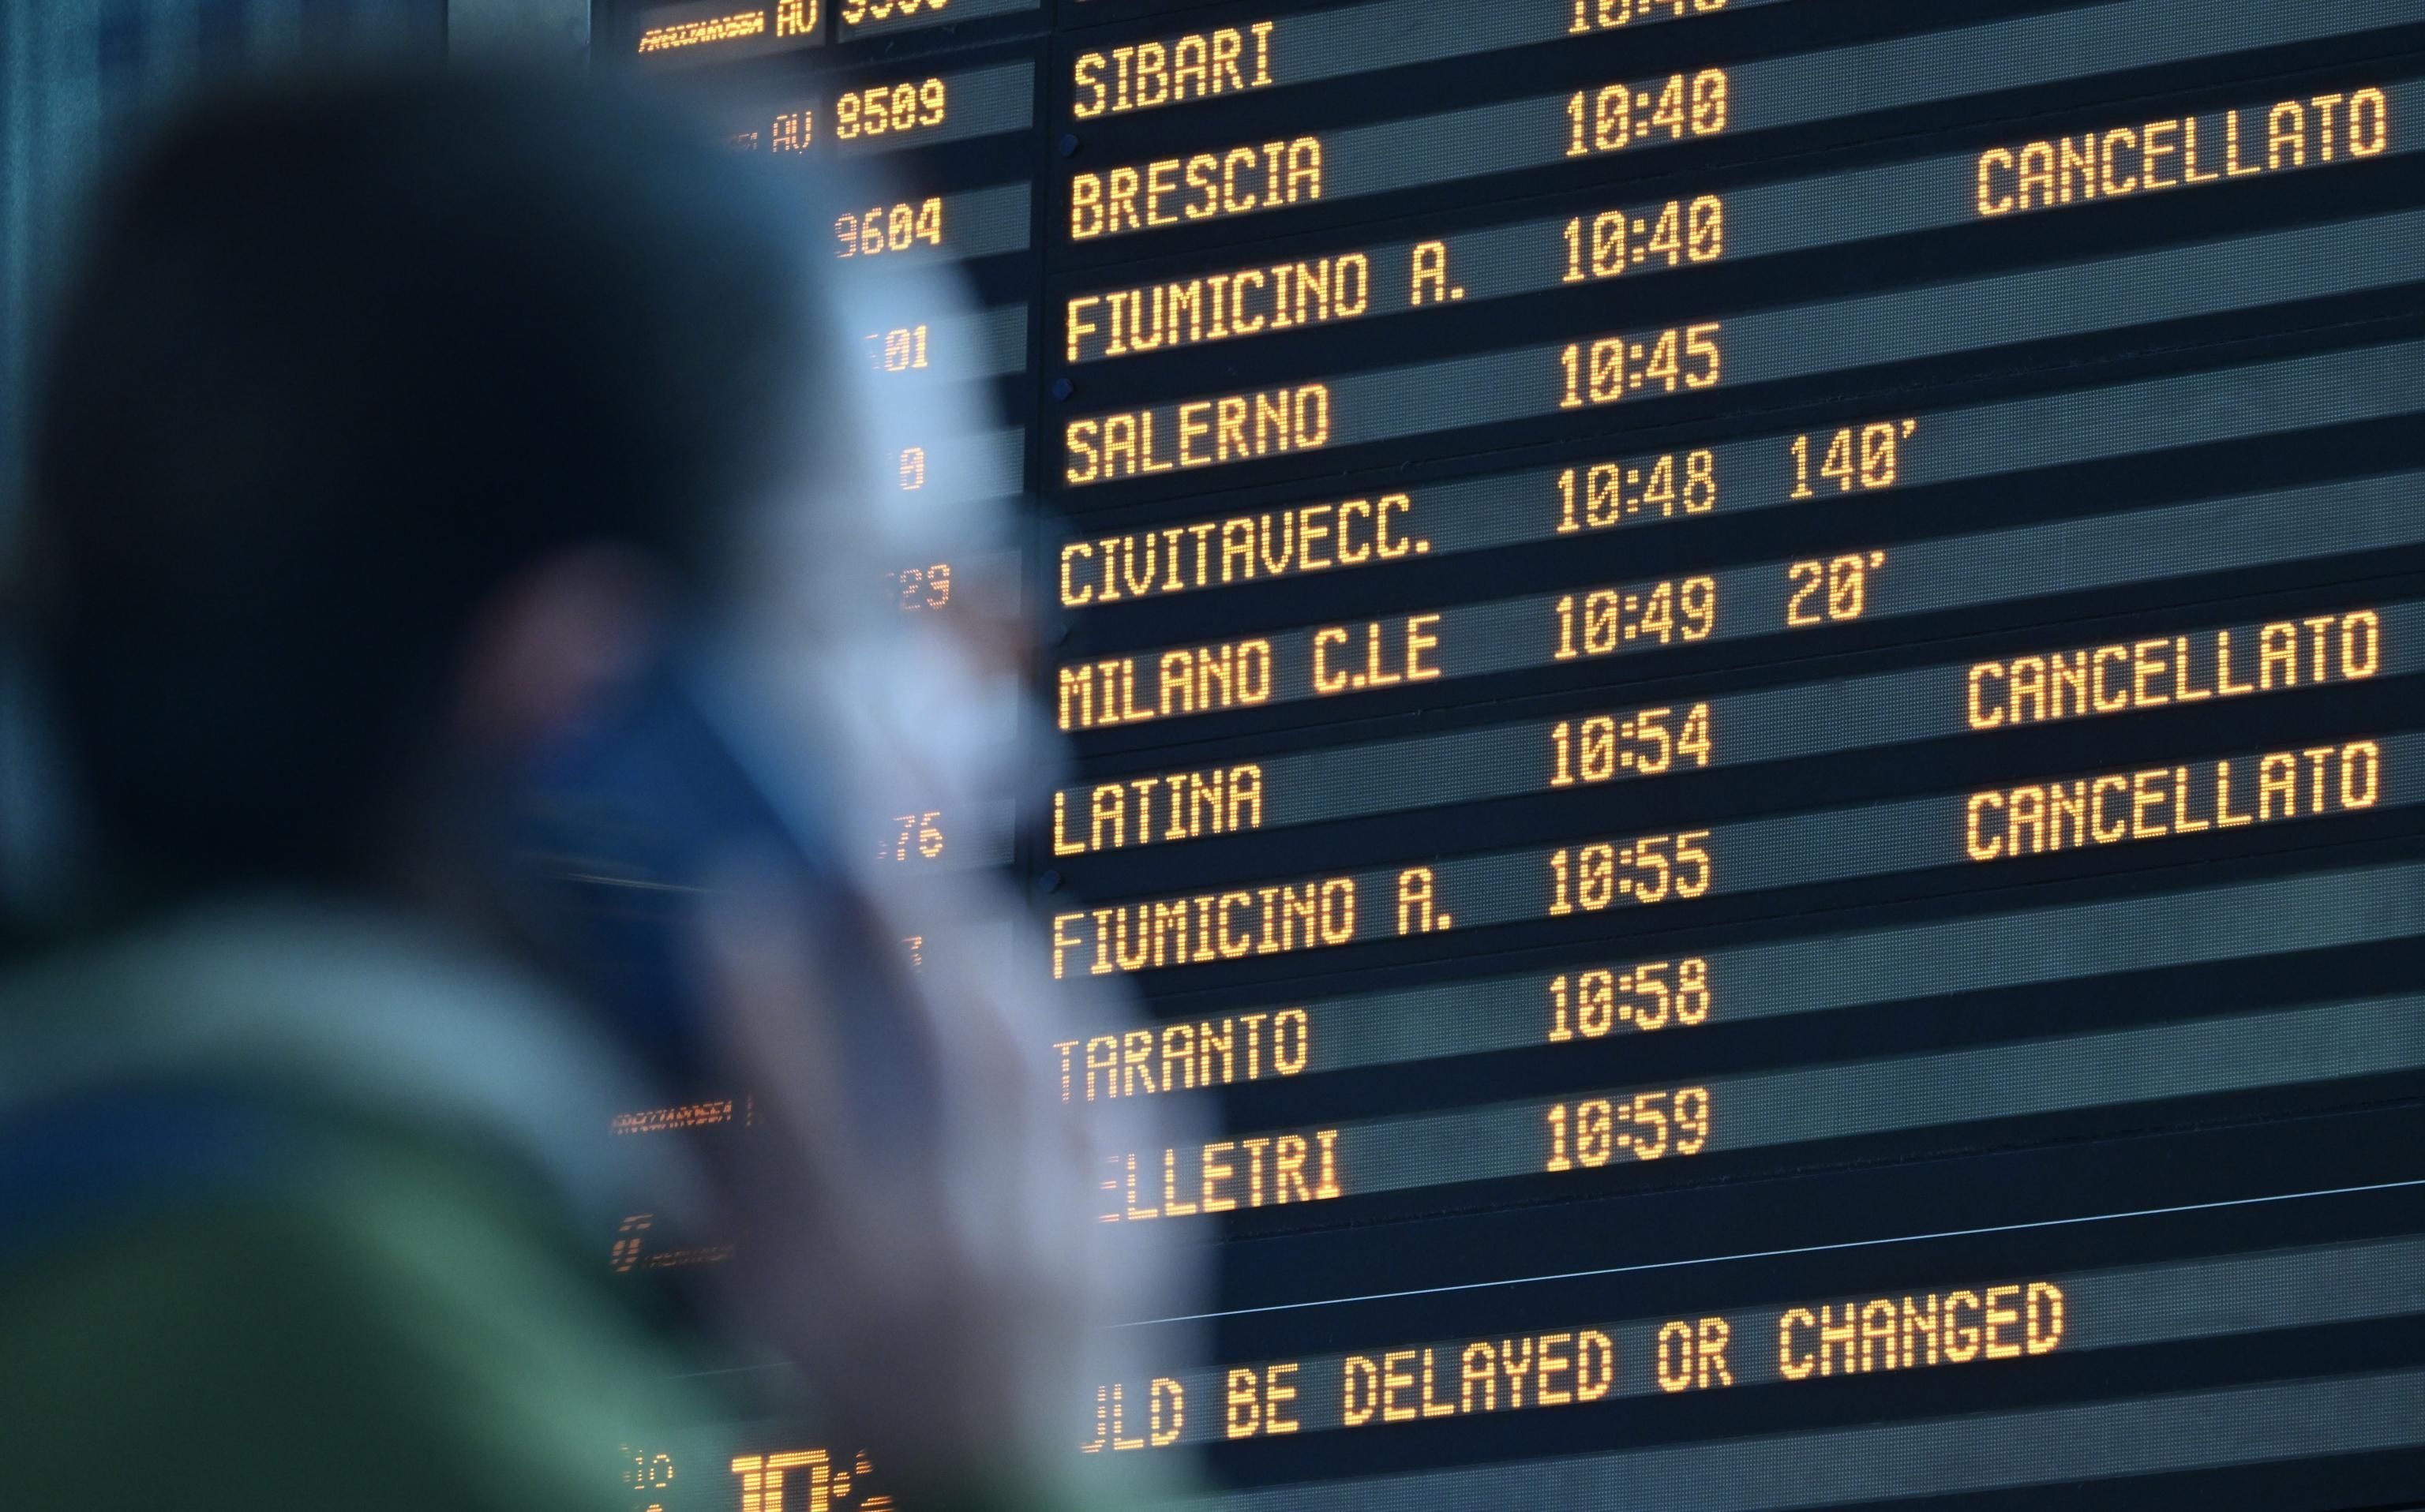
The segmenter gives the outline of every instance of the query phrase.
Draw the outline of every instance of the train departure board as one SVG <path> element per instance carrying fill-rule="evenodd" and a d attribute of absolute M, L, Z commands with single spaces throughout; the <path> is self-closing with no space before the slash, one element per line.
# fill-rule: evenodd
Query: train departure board
<path fill-rule="evenodd" d="M 1187 1137 L 1114 1153 L 1093 1194 L 1102 1224 L 1214 1256 L 1212 1293 L 1187 1317 L 1105 1316 L 1145 1364 L 1069 1406 L 1068 1454 L 1099 1465 L 1171 1456 L 1216 1509 L 2378 1506 L 2425 1498 L 2425 0 L 614 0 L 595 28 L 598 58 L 699 91 L 769 176 L 847 159 L 882 191 L 832 223 L 834 275 L 948 263 L 972 296 L 956 310 L 870 307 L 858 338 L 913 426 L 939 367 L 992 410 L 978 445 L 886 457 L 907 498 L 949 466 L 1023 499 L 1020 575 L 1051 743 L 1015 816 L 894 816 L 887 854 L 1007 867 L 1034 911 L 1016 956 L 1039 991 L 1132 1006 L 1044 1048 L 1070 1120 L 1180 1103 Z M 788 1425 L 747 1429 L 713 1454 L 639 1442 L 625 1468 L 634 1510 L 787 1512 L 882 1504 L 880 1472 Z M 951 613 L 952 561 L 900 564 L 904 612 Z M 683 1264 L 634 1220 L 618 1268 Z M 651 1129 L 731 1121 L 731 1103 L 659 1110 Z"/>

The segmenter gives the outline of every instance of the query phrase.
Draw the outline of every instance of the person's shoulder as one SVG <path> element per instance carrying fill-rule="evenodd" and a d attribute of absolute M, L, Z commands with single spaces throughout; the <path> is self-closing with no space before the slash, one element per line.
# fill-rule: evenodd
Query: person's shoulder
<path fill-rule="evenodd" d="M 371 1508 L 610 1505 L 617 1434 L 671 1375 L 670 1344 L 611 1281 L 605 1248 L 623 1189 L 681 1190 L 681 1172 L 650 1171 L 608 1135 L 609 1109 L 632 1094 L 612 1050 L 580 1016 L 509 966 L 410 918 L 274 899 L 205 909 L 89 938 L 0 976 L 0 1402 L 11 1448 L 0 1460 L 0 1506 L 277 1505 L 327 1497 Z"/>
<path fill-rule="evenodd" d="M 72 1145 L 42 1126 L 65 1114 L 113 1138 L 124 1116 L 202 1106 L 206 1129 L 224 1129 L 229 1112 L 261 1112 L 289 1152 L 308 1154 L 318 1132 L 353 1126 L 399 1131 L 525 1174 L 538 1187 L 532 1203 L 592 1233 L 632 1188 L 678 1192 L 689 1186 L 679 1152 L 660 1141 L 642 1148 L 608 1138 L 616 1113 L 648 1104 L 640 1072 L 593 1018 L 513 963 L 439 923 L 389 910 L 273 893 L 206 902 L 95 932 L 0 973 L 0 1169 L 29 1141 Z"/>
<path fill-rule="evenodd" d="M 356 1506 L 547 1507 L 613 1504 L 613 1445 L 670 1378 L 675 1362 L 603 1281 L 567 1252 L 551 1225 L 529 1213 L 524 1186 L 444 1152 L 401 1140 L 360 1140 L 321 1170 L 337 1181 L 305 1189 L 234 1191 L 148 1204 L 107 1224 L 69 1227 L 0 1271 L 0 1415 L 14 1444 L 4 1472 L 10 1507 L 171 1504 L 190 1507 L 298 1504 L 324 1498 Z"/>

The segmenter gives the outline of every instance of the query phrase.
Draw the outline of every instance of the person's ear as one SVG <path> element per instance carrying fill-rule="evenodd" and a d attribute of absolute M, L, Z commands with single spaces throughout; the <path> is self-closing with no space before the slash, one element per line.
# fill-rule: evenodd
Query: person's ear
<path fill-rule="evenodd" d="M 507 582 L 474 619 L 460 674 L 457 715 L 459 736 L 477 746 L 505 751 L 524 750 L 581 717 L 648 664 L 663 633 L 665 593 L 663 578 L 644 557 L 626 549 L 596 545 L 557 553 Z"/>

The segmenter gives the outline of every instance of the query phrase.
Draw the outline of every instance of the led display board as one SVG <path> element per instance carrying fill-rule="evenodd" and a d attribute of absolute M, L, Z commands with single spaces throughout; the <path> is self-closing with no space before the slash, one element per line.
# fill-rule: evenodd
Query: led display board
<path fill-rule="evenodd" d="M 764 166 L 881 155 L 890 198 L 837 219 L 830 255 L 957 265 L 973 311 L 883 311 L 867 354 L 907 394 L 945 357 L 1004 417 L 982 464 L 1030 499 L 1021 572 L 1060 759 L 999 839 L 954 853 L 1011 868 L 1036 910 L 1019 954 L 1041 992 L 1116 979 L 1145 1011 L 1049 1047 L 1071 1119 L 1143 1099 L 1192 1099 L 1206 1122 L 1183 1142 L 1114 1154 L 1094 1194 L 1104 1223 L 1216 1249 L 1218 1287 L 1198 1316 L 1098 1321 L 1172 1341 L 1168 1363 L 1070 1406 L 1072 1456 L 1186 1456 L 1223 1511 L 1508 1505 L 1768 1509 L 1882 1504 L 2377 1506 L 2425 1500 L 2425 0 L 728 0 L 602 8 L 599 49 L 705 91 Z M 757 1424 L 713 1450 L 635 1448 L 634 1506 L 770 1512 L 861 1504 L 882 1479 L 799 1424 Z M 895 860 L 940 859 L 960 817 L 929 811 L 878 825 Z M 903 565 L 903 609 L 950 613 L 950 563 Z M 620 1268 L 687 1264 L 640 1225 L 615 1241 Z M 664 1132 L 735 1122 L 729 1101 L 651 1114 Z"/>

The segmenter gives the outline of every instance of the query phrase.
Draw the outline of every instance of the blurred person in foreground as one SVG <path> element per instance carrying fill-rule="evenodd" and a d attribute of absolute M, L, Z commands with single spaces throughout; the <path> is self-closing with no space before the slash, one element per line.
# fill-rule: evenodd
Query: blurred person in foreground
<path fill-rule="evenodd" d="M 1017 632 L 965 580 L 949 615 L 895 613 L 886 573 L 1007 532 L 981 497 L 897 486 L 898 415 L 867 393 L 854 285 L 838 293 L 807 183 L 724 151 L 666 106 L 558 80 L 422 77 L 292 85 L 223 99 L 176 121 L 109 188 L 56 322 L 32 446 L 31 645 L 115 884 L 85 927 L 0 976 L 0 1493 L 11 1509 L 105 1505 L 532 1508 L 737 1505 L 725 1464 L 687 1463 L 678 1495 L 618 1485 L 617 1451 L 650 1422 L 786 1411 L 814 1422 L 843 1470 L 863 1447 L 911 1512 L 1068 1505 L 1104 1490 L 1074 1480 L 1104 1321 L 1153 1311 L 1171 1265 L 1111 1259 L 1090 1202 L 1102 1154 L 1049 1093 L 1044 1059 L 1068 1033 L 989 950 L 1022 921 L 977 873 L 906 887 L 849 844 L 852 915 L 879 944 L 927 934 L 926 969 L 891 971 L 878 995 L 835 992 L 826 963 L 869 942 L 817 938 L 779 875 L 739 854 L 703 880 L 696 946 L 710 1068 L 752 1108 L 747 1138 L 610 1139 L 612 1115 L 669 1100 L 624 1027 L 584 998 L 499 892 L 491 832 L 525 757 L 616 698 L 683 628 L 714 622 L 727 679 L 797 740 L 801 781 L 839 819 L 999 801 L 1011 775 L 972 736 L 973 714 L 1018 701 Z M 699 1313 L 653 1303 L 605 1263 L 634 1163 L 695 1232 L 745 1235 Z M 872 1119 L 836 1046 L 842 1013 L 882 1014 L 932 1097 Z M 936 397 L 912 407 L 930 445 L 979 428 Z M 707 1372 L 740 1346 L 768 1368 Z"/>

